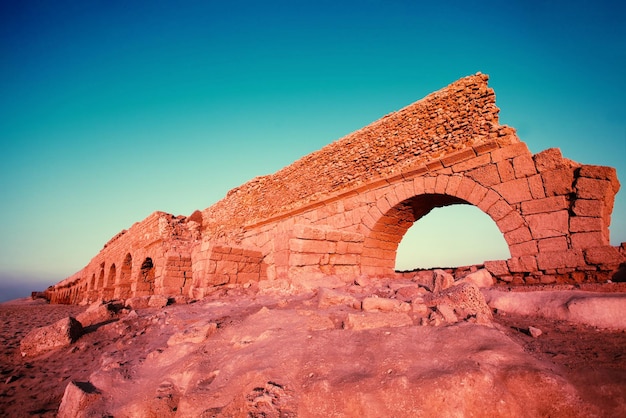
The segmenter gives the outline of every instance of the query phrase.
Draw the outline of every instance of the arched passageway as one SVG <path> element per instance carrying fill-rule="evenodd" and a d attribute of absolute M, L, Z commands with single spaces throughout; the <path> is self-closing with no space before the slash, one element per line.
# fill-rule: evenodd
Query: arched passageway
<path fill-rule="evenodd" d="M 119 299 L 124 299 L 131 296 L 132 267 L 132 257 L 130 253 L 127 253 L 121 265 L 119 275 L 116 279 L 114 287 L 114 298 Z"/>
<path fill-rule="evenodd" d="M 402 200 L 383 213 L 377 207 L 371 210 L 375 215 L 370 214 L 376 221 L 370 226 L 371 231 L 366 237 L 364 241 L 362 261 L 362 273 L 375 275 L 392 274 L 395 268 L 398 246 L 409 229 L 414 223 L 430 213 L 433 209 L 456 205 L 472 205 L 469 201 L 458 197 L 444 194 L 429 193 L 415 196 Z"/>
<path fill-rule="evenodd" d="M 501 260 L 510 258 L 510 252 L 503 236 L 491 218 L 475 206 L 463 204 L 456 204 L 440 208 L 436 208 L 413 224 L 403 237 L 397 249 L 395 271 L 404 271 L 442 267 L 456 267 L 480 264 L 487 260 Z"/>
<path fill-rule="evenodd" d="M 137 279 L 135 283 L 134 296 L 141 296 L 150 295 L 154 293 L 155 272 L 155 267 L 153 261 L 151 257 L 146 257 L 142 263 L 138 275 Z"/>

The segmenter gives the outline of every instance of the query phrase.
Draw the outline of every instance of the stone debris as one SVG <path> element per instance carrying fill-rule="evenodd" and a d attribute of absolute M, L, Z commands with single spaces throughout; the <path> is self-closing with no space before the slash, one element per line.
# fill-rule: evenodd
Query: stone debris
<path fill-rule="evenodd" d="M 66 388 L 58 411 L 57 418 L 85 418 L 93 416 L 87 412 L 100 398 L 101 394 L 95 386 L 89 382 L 71 381 Z"/>
<path fill-rule="evenodd" d="M 27 334 L 20 342 L 20 351 L 23 357 L 27 356 L 31 357 L 39 355 L 48 351 L 68 346 L 75 342 L 83 334 L 83 327 L 79 321 L 72 317 L 68 317 L 58 321 L 51 325 L 34 329 Z"/>
<path fill-rule="evenodd" d="M 122 303 L 118 301 L 114 301 L 105 303 L 101 302 L 96 302 L 92 304 L 83 312 L 77 315 L 76 319 L 81 323 L 83 327 L 86 327 L 109 321 L 117 318 L 118 314 L 123 307 Z"/>
<path fill-rule="evenodd" d="M 400 301 L 396 299 L 391 299 L 379 297 L 366 297 L 362 302 L 362 310 L 366 312 L 409 312 L 411 309 L 411 305 L 405 302 Z"/>
<path fill-rule="evenodd" d="M 541 329 L 531 326 L 529 326 L 528 329 L 529 334 L 534 338 L 538 338 L 543 333 Z"/>
<path fill-rule="evenodd" d="M 413 325 L 413 322 L 411 318 L 408 314 L 399 312 L 364 312 L 360 313 L 349 313 L 344 324 L 344 328 L 358 331 L 361 330 L 367 330 L 381 328 L 385 328 L 404 327 Z"/>

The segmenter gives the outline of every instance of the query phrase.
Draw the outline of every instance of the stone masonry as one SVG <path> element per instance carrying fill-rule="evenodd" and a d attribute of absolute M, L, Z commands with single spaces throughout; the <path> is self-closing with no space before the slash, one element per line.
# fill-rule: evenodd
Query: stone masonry
<path fill-rule="evenodd" d="M 620 187 L 614 168 L 586 165 L 563 158 L 560 151 L 554 148 L 532 155 L 512 128 L 499 125 L 494 91 L 487 85 L 488 76 L 479 73 L 460 80 L 309 155 L 271 175 L 256 178 L 230 192 L 213 206 L 185 217 L 156 212 L 113 237 L 85 268 L 46 291 L 47 298 L 56 303 L 76 303 L 155 294 L 199 298 L 218 285 L 282 279 L 295 284 L 332 275 L 347 280 L 359 276 L 393 276 L 397 246 L 410 226 L 434 208 L 456 204 L 473 204 L 493 219 L 507 242 L 511 257 L 506 260 L 485 261 L 484 265 L 499 281 L 518 284 L 592 282 L 607 281 L 626 259 L 626 245 L 617 248 L 610 245 L 609 230 L 614 198 Z"/>

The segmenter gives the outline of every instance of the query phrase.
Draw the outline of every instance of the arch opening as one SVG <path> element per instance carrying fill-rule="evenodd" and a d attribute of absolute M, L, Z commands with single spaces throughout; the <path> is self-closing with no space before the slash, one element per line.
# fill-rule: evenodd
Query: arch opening
<path fill-rule="evenodd" d="M 418 269 L 445 268 L 480 264 L 488 260 L 506 259 L 510 257 L 510 252 L 504 237 L 493 220 L 478 208 L 468 204 L 454 204 L 444 207 L 436 208 L 418 220 L 408 229 L 397 248 L 395 271 L 408 271 Z"/>
<path fill-rule="evenodd" d="M 442 194 L 422 194 L 402 200 L 383 214 L 378 216 L 375 223 L 369 228 L 371 231 L 364 241 L 362 261 L 362 273 L 374 275 L 386 275 L 398 270 L 410 270 L 418 267 L 408 268 L 401 266 L 396 267 L 397 253 L 400 244 L 409 229 L 433 210 L 452 206 L 456 207 L 460 206 L 472 208 L 484 216 L 495 229 L 503 244 L 504 249 L 503 256 L 498 258 L 504 259 L 509 258 L 508 253 L 509 249 L 502 233 L 493 219 L 471 203 L 455 196 Z M 487 256 L 486 258 L 477 262 L 478 265 L 483 261 L 494 258 Z M 474 239 L 480 239 L 480 235 Z M 450 267 L 448 266 L 436 266 L 440 267 Z"/>
<path fill-rule="evenodd" d="M 152 258 L 146 257 L 142 263 L 140 269 L 136 286 L 135 292 L 137 296 L 149 295 L 153 293 L 154 289 L 155 275 L 155 267 L 153 263 Z"/>

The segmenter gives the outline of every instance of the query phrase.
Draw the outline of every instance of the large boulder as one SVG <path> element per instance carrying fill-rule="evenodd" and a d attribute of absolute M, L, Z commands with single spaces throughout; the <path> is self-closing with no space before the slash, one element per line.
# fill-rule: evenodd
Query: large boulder
<path fill-rule="evenodd" d="M 33 357 L 48 351 L 68 346 L 77 340 L 83 334 L 83 328 L 80 322 L 71 316 L 58 321 L 51 325 L 33 329 L 23 338 L 20 344 L 20 351 L 23 357 L 26 356 Z"/>
<path fill-rule="evenodd" d="M 83 327 L 99 324 L 105 322 L 110 321 L 116 318 L 118 313 L 123 306 L 120 302 L 107 302 L 109 303 L 96 302 L 88 307 L 85 311 L 77 315 L 76 319 L 80 322 Z"/>

